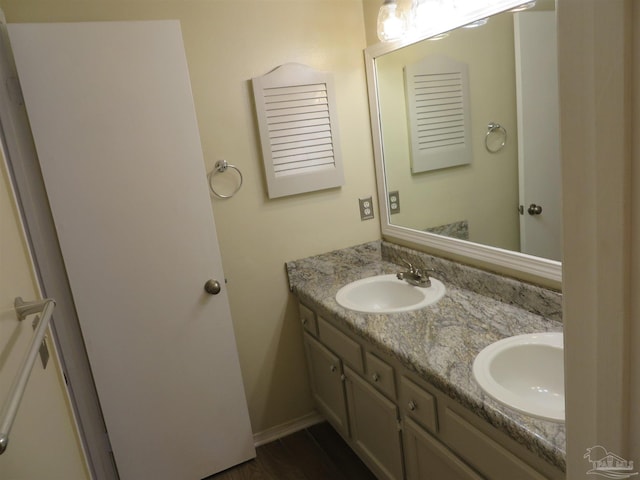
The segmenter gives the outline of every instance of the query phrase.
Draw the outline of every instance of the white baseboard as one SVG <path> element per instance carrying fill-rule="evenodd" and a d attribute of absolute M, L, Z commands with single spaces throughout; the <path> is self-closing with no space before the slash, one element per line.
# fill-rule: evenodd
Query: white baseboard
<path fill-rule="evenodd" d="M 314 411 L 308 414 L 285 423 L 254 434 L 253 437 L 255 447 L 265 444 L 291 434 L 321 422 L 325 420 L 319 413 Z"/>

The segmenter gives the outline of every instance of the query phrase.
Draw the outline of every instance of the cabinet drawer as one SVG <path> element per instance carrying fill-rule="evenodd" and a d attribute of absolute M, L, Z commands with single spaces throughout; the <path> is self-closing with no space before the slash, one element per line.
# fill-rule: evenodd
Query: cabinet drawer
<path fill-rule="evenodd" d="M 343 360 L 343 362 L 350 366 L 359 373 L 364 373 L 363 363 L 362 350 L 359 344 L 351 339 L 334 327 L 321 317 L 318 317 L 318 324 L 319 336 L 323 343 Z"/>
<path fill-rule="evenodd" d="M 299 304 L 299 310 L 300 320 L 305 330 L 315 336 L 318 334 L 316 317 L 314 312 L 303 304 Z"/>
<path fill-rule="evenodd" d="M 395 380 L 394 372 L 393 368 L 377 357 L 369 352 L 366 352 L 365 356 L 366 360 L 366 375 L 368 379 L 376 388 L 389 397 L 393 399 L 396 399 Z"/>
<path fill-rule="evenodd" d="M 438 432 L 436 401 L 435 397 L 413 382 L 405 377 L 402 377 L 400 386 L 401 392 L 401 406 L 403 414 L 411 417 L 422 426 L 434 433 Z"/>
<path fill-rule="evenodd" d="M 526 480 L 546 480 L 546 478 L 466 420 L 449 408 L 446 408 L 442 428 L 443 436 L 456 452 L 489 480 L 513 479 Z"/>

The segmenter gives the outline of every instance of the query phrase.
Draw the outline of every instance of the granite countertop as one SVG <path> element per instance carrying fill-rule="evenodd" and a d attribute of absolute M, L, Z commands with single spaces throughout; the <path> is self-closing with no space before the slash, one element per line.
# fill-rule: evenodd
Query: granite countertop
<path fill-rule="evenodd" d="M 314 307 L 319 315 L 335 319 L 356 335 L 370 342 L 383 351 L 400 361 L 403 365 L 549 463 L 565 472 L 565 424 L 537 419 L 506 407 L 486 395 L 473 378 L 472 366 L 475 356 L 486 346 L 500 339 L 519 334 L 553 331 L 562 331 L 562 323 L 556 319 L 559 307 L 551 291 L 550 302 L 543 289 L 514 286 L 521 283 L 510 279 L 505 286 L 507 303 L 497 300 L 499 277 L 490 279 L 476 275 L 477 270 L 434 257 L 428 257 L 444 275 L 433 274 L 446 285 L 447 293 L 438 303 L 416 311 L 390 314 L 372 314 L 350 311 L 337 304 L 335 295 L 339 288 L 352 281 L 371 276 L 399 272 L 398 265 L 387 260 L 405 257 L 413 252 L 400 246 L 400 252 L 385 242 L 374 242 L 286 263 L 290 288 L 302 302 Z M 490 291 L 473 291 L 468 287 L 475 284 L 492 284 Z M 534 298 L 542 301 L 517 304 L 522 298 Z M 544 316 L 530 310 L 556 312 Z M 538 303 L 529 309 L 529 303 Z"/>

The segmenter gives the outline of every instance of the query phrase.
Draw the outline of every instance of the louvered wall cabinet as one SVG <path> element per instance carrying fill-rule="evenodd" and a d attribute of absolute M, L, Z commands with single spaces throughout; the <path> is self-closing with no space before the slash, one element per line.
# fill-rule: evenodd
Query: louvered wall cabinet
<path fill-rule="evenodd" d="M 301 64 L 290 63 L 282 65 L 265 75 L 252 79 L 256 111 L 269 197 L 273 198 L 341 186 L 344 182 L 343 166 L 340 148 L 336 94 L 332 75 Z"/>

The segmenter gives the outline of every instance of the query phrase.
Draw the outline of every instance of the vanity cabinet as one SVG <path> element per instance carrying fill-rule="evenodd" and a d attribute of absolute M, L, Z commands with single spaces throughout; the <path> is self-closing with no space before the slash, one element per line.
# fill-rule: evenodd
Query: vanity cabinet
<path fill-rule="evenodd" d="M 508 478 L 523 480 L 564 480 L 564 473 L 545 462 L 503 433 L 491 426 L 392 358 L 339 325 L 317 315 L 309 308 L 301 304 L 300 311 L 313 395 L 320 411 L 380 480 L 501 480 Z"/>

